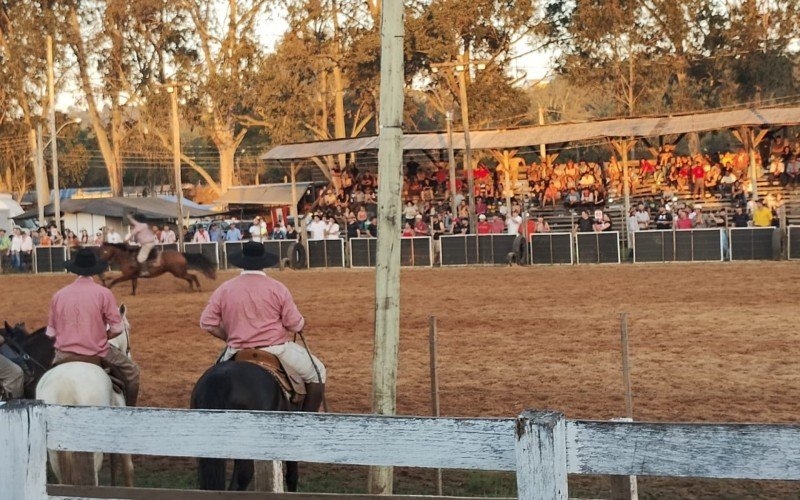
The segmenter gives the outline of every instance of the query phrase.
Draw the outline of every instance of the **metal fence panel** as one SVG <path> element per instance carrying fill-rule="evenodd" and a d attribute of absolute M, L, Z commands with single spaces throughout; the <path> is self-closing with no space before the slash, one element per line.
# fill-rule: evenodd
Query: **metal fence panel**
<path fill-rule="evenodd" d="M 200 243 L 188 242 L 184 244 L 184 253 L 189 254 L 202 254 L 219 268 L 220 267 L 220 263 L 218 247 L 218 243 L 214 242 Z"/>
<path fill-rule="evenodd" d="M 692 243 L 693 243 L 693 230 L 676 230 L 673 234 L 675 238 L 675 261 L 691 262 L 693 253 Z"/>
<path fill-rule="evenodd" d="M 760 228 L 730 228 L 730 242 L 731 260 L 771 260 L 773 257 L 773 234 L 776 228 L 772 227 Z"/>
<path fill-rule="evenodd" d="M 33 262 L 28 262 L 27 266 L 33 266 L 34 273 L 61 273 L 66 271 L 65 264 L 67 257 L 67 249 L 63 246 L 53 246 L 49 247 L 36 247 L 32 253 L 32 258 Z"/>
<path fill-rule="evenodd" d="M 788 237 L 787 241 L 788 247 L 788 251 L 787 253 L 790 260 L 800 259 L 800 226 L 788 226 Z"/>
<path fill-rule="evenodd" d="M 377 249 L 377 238 L 353 238 L 349 240 L 350 256 L 350 267 L 372 267 L 376 265 L 375 260 Z"/>
<path fill-rule="evenodd" d="M 615 231 L 613 232 L 576 233 L 577 259 L 577 263 L 619 263 L 621 258 L 619 248 L 619 233 Z"/>
<path fill-rule="evenodd" d="M 344 241 L 340 239 L 327 239 L 323 240 L 308 240 L 308 267 L 314 268 L 333 267 L 344 267 L 345 263 L 344 256 Z"/>
<path fill-rule="evenodd" d="M 673 245 L 673 232 L 670 230 L 654 230 L 650 231 L 638 231 L 632 233 L 633 238 L 634 262 L 665 262 L 674 260 Z"/>
<path fill-rule="evenodd" d="M 444 235 L 440 237 L 441 247 L 440 263 L 442 266 L 453 265 L 466 265 L 478 263 L 478 237 L 475 235 Z"/>
<path fill-rule="evenodd" d="M 531 264 L 572 264 L 574 260 L 573 251 L 573 241 L 571 233 L 535 233 L 531 235 L 530 248 L 531 246 Z"/>
<path fill-rule="evenodd" d="M 724 229 L 699 229 L 692 231 L 692 237 L 693 261 L 719 261 L 723 260 L 723 247 Z"/>

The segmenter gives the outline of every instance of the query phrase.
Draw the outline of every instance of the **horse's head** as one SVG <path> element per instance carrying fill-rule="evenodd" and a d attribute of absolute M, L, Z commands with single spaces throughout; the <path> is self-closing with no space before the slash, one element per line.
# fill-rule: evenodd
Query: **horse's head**
<path fill-rule="evenodd" d="M 107 243 L 103 243 L 99 248 L 99 258 L 104 261 L 108 262 L 112 260 L 116 252 L 116 248 L 112 245 Z"/>
<path fill-rule="evenodd" d="M 23 322 L 12 327 L 6 322 L 4 326 L 4 331 L 0 332 L 13 351 L 22 359 L 24 366 L 30 377 L 30 381 L 26 384 L 25 393 L 26 397 L 34 398 L 35 387 L 39 380 L 51 365 L 55 353 L 54 340 L 46 335 L 46 328 L 41 328 L 32 333 L 28 333 Z"/>

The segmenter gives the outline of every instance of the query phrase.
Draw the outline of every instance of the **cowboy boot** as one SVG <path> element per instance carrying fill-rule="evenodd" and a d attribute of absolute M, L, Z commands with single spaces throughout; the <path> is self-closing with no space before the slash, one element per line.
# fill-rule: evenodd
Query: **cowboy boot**
<path fill-rule="evenodd" d="M 306 383 L 306 389 L 307 393 L 302 406 L 301 411 L 306 412 L 318 412 L 324 399 L 325 384 L 321 383 Z"/>

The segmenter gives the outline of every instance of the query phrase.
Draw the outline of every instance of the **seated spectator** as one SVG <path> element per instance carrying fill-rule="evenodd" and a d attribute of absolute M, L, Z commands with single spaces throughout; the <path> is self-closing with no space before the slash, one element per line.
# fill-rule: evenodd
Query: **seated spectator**
<path fill-rule="evenodd" d="M 547 233 L 552 232 L 548 222 L 544 220 L 543 216 L 539 216 L 536 221 L 535 232 L 540 233 Z"/>
<path fill-rule="evenodd" d="M 573 186 L 569 191 L 564 201 L 564 205 L 568 208 L 575 208 L 581 204 L 581 200 L 580 196 L 577 191 Z"/>
<path fill-rule="evenodd" d="M 596 217 L 593 226 L 593 231 L 598 232 L 608 231 L 612 230 L 612 223 L 608 215 L 604 213 L 600 212 L 598 217 Z"/>
<path fill-rule="evenodd" d="M 373 216 L 370 220 L 368 225 L 367 226 L 367 234 L 370 238 L 371 237 L 377 238 L 378 232 L 378 228 L 377 217 Z"/>
<path fill-rule="evenodd" d="M 403 230 L 401 236 L 404 237 L 413 237 L 414 235 L 414 230 L 410 223 L 406 222 L 404 225 Z"/>
<path fill-rule="evenodd" d="M 798 181 L 798 177 L 800 174 L 800 157 L 795 156 L 786 162 L 785 177 L 784 184 L 793 188 L 797 186 Z"/>
<path fill-rule="evenodd" d="M 582 190 L 581 197 L 580 201 L 582 205 L 587 207 L 594 206 L 594 201 L 595 201 L 593 192 L 587 187 Z"/>
<path fill-rule="evenodd" d="M 578 232 L 592 232 L 594 229 L 594 220 L 590 219 L 588 210 L 581 210 L 581 215 L 575 227 Z"/>
<path fill-rule="evenodd" d="M 768 172 L 767 179 L 770 186 L 772 186 L 775 182 L 780 183 L 781 179 L 783 176 L 785 170 L 785 166 L 781 158 L 777 155 L 773 155 L 770 160 L 768 167 Z"/>
<path fill-rule="evenodd" d="M 415 223 L 416 217 L 418 214 L 418 210 L 416 206 L 411 200 L 407 201 L 406 206 L 404 209 L 404 222 L 411 226 Z"/>

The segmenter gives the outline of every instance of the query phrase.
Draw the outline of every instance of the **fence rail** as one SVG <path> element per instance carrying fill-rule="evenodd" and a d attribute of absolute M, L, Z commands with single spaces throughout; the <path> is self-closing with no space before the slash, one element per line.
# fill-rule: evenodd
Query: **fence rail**
<path fill-rule="evenodd" d="M 518 419 L 481 419 L 394 417 L 359 415 L 135 408 L 63 407 L 32 402 L 13 402 L 0 407 L 0 481 L 8 497 L 22 500 L 46 498 L 46 450 L 126 453 L 148 455 L 287 460 L 342 464 L 407 466 L 433 468 L 516 471 L 519 499 L 556 499 L 567 498 L 567 474 L 642 475 L 765 480 L 800 480 L 800 425 L 756 424 L 688 424 L 566 420 L 562 413 L 526 411 Z M 225 428 L 236 429 L 235 433 L 218 431 Z"/>

